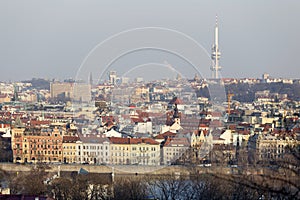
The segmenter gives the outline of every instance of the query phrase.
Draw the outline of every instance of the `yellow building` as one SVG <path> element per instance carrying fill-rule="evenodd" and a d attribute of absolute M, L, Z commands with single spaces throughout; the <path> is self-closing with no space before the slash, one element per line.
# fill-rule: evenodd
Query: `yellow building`
<path fill-rule="evenodd" d="M 77 153 L 78 145 L 77 141 L 79 141 L 79 137 L 75 136 L 64 136 L 63 139 L 63 145 L 62 143 L 63 149 L 63 162 L 66 163 L 76 163 L 77 159 Z"/>
<path fill-rule="evenodd" d="M 0 103 L 9 102 L 11 101 L 11 97 L 9 95 L 5 94 L 0 94 Z"/>
<path fill-rule="evenodd" d="M 154 140 L 150 138 L 116 138 L 112 137 L 113 138 L 110 138 L 111 145 L 110 143 L 111 149 L 110 148 L 111 160 L 111 164 L 122 165 L 126 164 L 130 165 L 160 165 L 160 144 Z"/>
<path fill-rule="evenodd" d="M 254 161 L 260 161 L 264 162 L 284 159 L 288 152 L 286 151 L 290 148 L 295 148 L 299 147 L 300 143 L 300 141 L 296 139 L 293 135 L 285 132 L 280 133 L 282 134 L 256 134 L 250 137 L 248 143 L 249 151 L 251 154 L 251 160 Z"/>

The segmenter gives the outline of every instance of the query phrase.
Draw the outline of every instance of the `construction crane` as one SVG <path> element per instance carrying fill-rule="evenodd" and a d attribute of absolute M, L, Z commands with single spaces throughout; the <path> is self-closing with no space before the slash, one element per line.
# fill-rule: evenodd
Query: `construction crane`
<path fill-rule="evenodd" d="M 228 110 L 227 111 L 228 115 L 230 115 L 231 105 L 231 100 L 234 95 L 235 94 L 233 94 L 229 92 L 227 95 L 228 106 Z"/>

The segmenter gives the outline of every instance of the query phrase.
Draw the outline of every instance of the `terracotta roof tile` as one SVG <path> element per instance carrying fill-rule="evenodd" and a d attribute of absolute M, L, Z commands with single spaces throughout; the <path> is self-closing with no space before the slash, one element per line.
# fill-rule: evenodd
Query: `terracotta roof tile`
<path fill-rule="evenodd" d="M 112 137 L 108 139 L 110 140 L 112 144 L 139 144 L 143 143 L 153 145 L 158 145 L 159 143 L 154 140 L 150 138 L 120 138 Z"/>

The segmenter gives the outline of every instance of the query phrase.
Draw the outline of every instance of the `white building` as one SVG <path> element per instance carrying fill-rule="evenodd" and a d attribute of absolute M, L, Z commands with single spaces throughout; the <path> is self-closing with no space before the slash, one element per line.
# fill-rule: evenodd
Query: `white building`
<path fill-rule="evenodd" d="M 163 156 L 162 161 L 164 165 L 169 165 L 173 163 L 183 155 L 190 147 L 190 143 L 188 139 L 189 138 L 168 138 L 163 147 L 162 156 Z"/>
<path fill-rule="evenodd" d="M 110 162 L 110 142 L 108 138 L 100 137 L 99 137 L 95 135 L 88 134 L 90 135 L 81 135 L 80 137 L 80 141 L 78 147 L 78 155 L 77 162 L 81 163 L 98 164 L 109 164 Z"/>

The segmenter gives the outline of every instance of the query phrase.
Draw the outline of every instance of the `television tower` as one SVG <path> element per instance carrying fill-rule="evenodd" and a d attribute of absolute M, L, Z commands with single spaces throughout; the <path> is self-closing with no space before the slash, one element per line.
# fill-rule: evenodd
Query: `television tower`
<path fill-rule="evenodd" d="M 218 20 L 216 15 L 215 33 L 214 44 L 212 47 L 212 52 L 211 56 L 212 62 L 211 70 L 212 72 L 212 78 L 217 79 L 219 78 L 219 71 L 221 70 L 221 66 L 219 66 L 219 62 L 220 56 L 221 54 L 219 50 L 218 37 Z"/>

